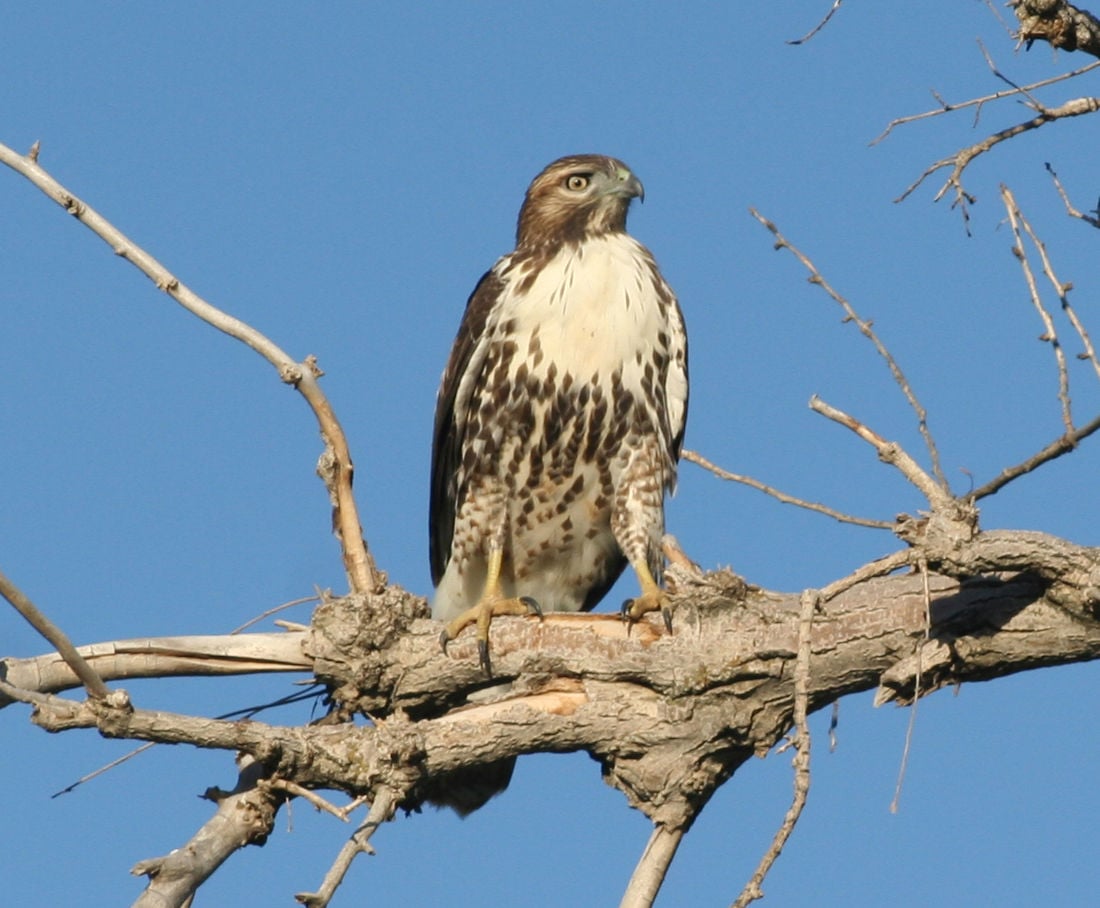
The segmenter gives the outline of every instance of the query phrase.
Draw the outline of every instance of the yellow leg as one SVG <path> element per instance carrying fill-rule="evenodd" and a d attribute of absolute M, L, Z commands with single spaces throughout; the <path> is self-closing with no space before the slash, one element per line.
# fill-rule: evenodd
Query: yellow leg
<path fill-rule="evenodd" d="M 446 652 L 447 643 L 455 638 L 466 627 L 472 624 L 476 625 L 480 661 L 487 674 L 491 675 L 491 665 L 489 655 L 489 628 L 493 617 L 503 615 L 537 615 L 541 618 L 541 610 L 537 602 L 531 597 L 503 597 L 500 592 L 500 578 L 503 561 L 503 550 L 491 550 L 488 558 L 486 582 L 481 596 L 477 604 L 463 612 L 447 624 L 440 637 L 441 645 Z"/>
<path fill-rule="evenodd" d="M 631 563 L 641 587 L 641 595 L 633 600 L 627 600 L 623 603 L 620 614 L 624 621 L 635 622 L 649 612 L 660 611 L 668 633 L 672 632 L 671 612 L 668 595 L 662 590 L 653 577 L 647 563 L 643 560 L 638 560 Z"/>

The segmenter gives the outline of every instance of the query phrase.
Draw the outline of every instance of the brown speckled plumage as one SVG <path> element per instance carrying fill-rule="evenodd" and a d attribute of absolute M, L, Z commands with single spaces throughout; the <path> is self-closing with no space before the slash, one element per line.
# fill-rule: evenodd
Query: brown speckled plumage
<path fill-rule="evenodd" d="M 436 411 L 431 480 L 430 539 L 434 618 L 450 622 L 442 637 L 444 643 L 467 622 L 467 610 L 481 611 L 504 600 L 531 596 L 546 611 L 589 610 L 597 604 L 630 561 L 638 574 L 647 608 L 663 607 L 659 588 L 664 494 L 674 488 L 688 401 L 687 342 L 679 306 L 648 250 L 624 232 L 630 199 L 642 194 L 641 184 L 619 160 L 583 154 L 555 161 L 532 181 L 519 216 L 516 249 L 485 274 L 470 297 L 441 384 Z M 431 799 L 469 813 L 507 785 L 512 759 L 436 781 Z M 488 639 L 480 639 L 483 666 L 489 671 Z M 489 564 L 500 561 L 499 582 L 489 581 Z"/>
<path fill-rule="evenodd" d="M 515 251 L 496 262 L 471 295 L 442 381 L 436 415 L 431 484 L 431 568 L 437 588 L 432 614 L 445 621 L 476 603 L 484 588 L 486 556 L 493 545 L 503 548 L 502 590 L 508 596 L 532 596 L 547 610 L 588 610 L 597 604 L 630 560 L 643 559 L 659 580 L 664 493 L 673 488 L 687 410 L 687 348 L 681 312 L 650 253 L 625 232 L 627 208 L 642 186 L 621 162 L 604 156 L 582 155 L 556 160 L 533 180 L 520 213 Z"/>

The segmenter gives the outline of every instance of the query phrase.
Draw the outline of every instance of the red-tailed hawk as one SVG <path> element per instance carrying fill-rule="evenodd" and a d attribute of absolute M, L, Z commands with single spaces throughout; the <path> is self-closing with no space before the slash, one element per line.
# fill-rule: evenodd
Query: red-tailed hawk
<path fill-rule="evenodd" d="M 643 195 L 643 185 L 620 160 L 598 155 L 577 155 L 554 161 L 532 181 L 519 215 L 516 249 L 485 274 L 469 299 L 439 390 L 433 445 L 430 517 L 430 559 L 435 592 L 432 617 L 449 622 L 441 637 L 444 645 L 469 624 L 476 624 L 482 663 L 489 672 L 488 630 L 492 615 L 594 608 L 629 563 L 638 577 L 642 595 L 623 604 L 623 616 L 633 620 L 650 610 L 668 611 L 661 582 L 664 493 L 674 488 L 688 404 L 687 340 L 679 304 L 648 250 L 624 231 L 630 201 Z"/>

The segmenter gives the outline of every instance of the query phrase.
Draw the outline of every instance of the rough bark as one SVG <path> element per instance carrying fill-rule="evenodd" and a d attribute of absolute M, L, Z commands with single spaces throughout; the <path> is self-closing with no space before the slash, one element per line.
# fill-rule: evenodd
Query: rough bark
<path fill-rule="evenodd" d="M 373 718 L 369 727 L 339 721 L 303 728 L 212 720 L 133 708 L 117 698 L 108 703 L 39 698 L 34 719 L 45 728 L 98 727 L 104 735 L 244 751 L 263 764 L 269 774 L 304 786 L 370 796 L 382 786 L 396 793 L 400 807 L 416 807 L 455 770 L 534 752 L 586 751 L 600 762 L 604 777 L 659 826 L 686 829 L 714 791 L 751 755 L 766 753 L 791 727 L 793 704 L 792 672 L 798 641 L 798 595 L 747 589 L 735 575 L 718 571 L 681 586 L 673 635 L 648 622 L 629 629 L 614 616 L 552 615 L 544 619 L 501 619 L 493 627 L 495 677 L 489 681 L 480 670 L 474 644 L 463 636 L 441 653 L 437 625 L 427 619 L 423 599 L 393 588 L 381 595 L 331 599 L 318 608 L 304 650 L 336 704 L 333 721 L 359 714 Z M 952 546 L 926 543 L 929 561 L 945 572 L 931 575 L 928 640 L 922 577 L 905 573 L 859 583 L 824 603 L 813 624 L 808 708 L 817 709 L 848 693 L 876 689 L 878 701 L 912 702 L 919 673 L 921 696 L 941 686 L 1100 657 L 1100 553 L 1038 532 L 989 532 Z"/>
<path fill-rule="evenodd" d="M 1086 10 L 1080 9 L 1062 0 L 1015 0 L 1011 3 L 1020 24 L 1019 37 L 1029 45 L 1036 40 L 1046 41 L 1054 47 L 1068 51 L 1082 51 L 1100 58 L 1100 20 Z"/>

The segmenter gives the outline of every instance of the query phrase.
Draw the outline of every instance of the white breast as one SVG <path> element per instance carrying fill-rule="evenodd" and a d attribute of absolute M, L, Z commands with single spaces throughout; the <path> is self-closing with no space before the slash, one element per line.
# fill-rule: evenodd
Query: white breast
<path fill-rule="evenodd" d="M 565 248 L 544 266 L 526 293 L 509 292 L 500 314 L 501 322 L 514 321 L 513 335 L 521 351 L 535 331 L 544 356 L 562 371 L 571 372 L 577 380 L 587 381 L 598 371 L 605 377 L 621 362 L 628 370 L 639 352 L 644 351 L 659 331 L 668 330 L 651 282 L 647 253 L 637 241 L 625 234 L 615 234 Z M 510 273 L 509 289 L 523 282 L 523 271 Z"/>

